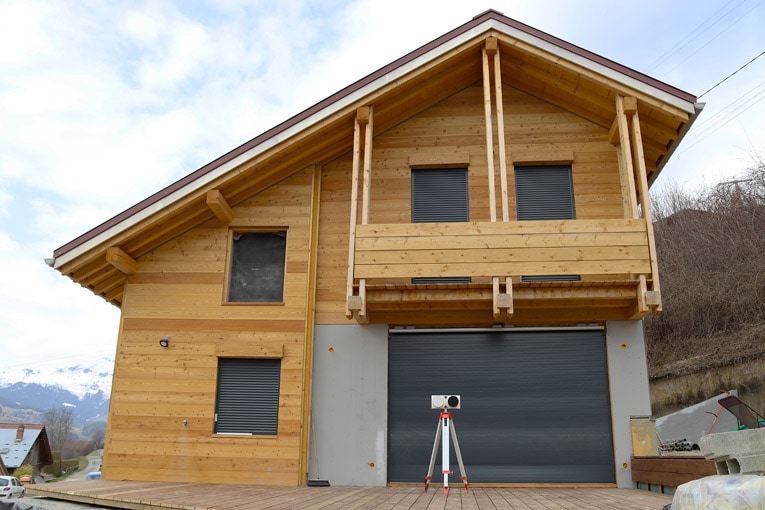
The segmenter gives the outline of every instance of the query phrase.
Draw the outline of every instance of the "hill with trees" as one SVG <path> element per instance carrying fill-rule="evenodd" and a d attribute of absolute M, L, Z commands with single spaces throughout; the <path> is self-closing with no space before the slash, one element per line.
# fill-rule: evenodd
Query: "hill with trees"
<path fill-rule="evenodd" d="M 762 410 L 765 406 L 765 264 L 765 162 L 757 159 L 742 177 L 693 192 L 684 191 L 674 184 L 651 198 L 664 312 L 660 315 L 647 317 L 645 323 L 648 361 L 654 414 L 659 415 L 711 397 L 724 390 L 736 388 L 755 409 Z"/>

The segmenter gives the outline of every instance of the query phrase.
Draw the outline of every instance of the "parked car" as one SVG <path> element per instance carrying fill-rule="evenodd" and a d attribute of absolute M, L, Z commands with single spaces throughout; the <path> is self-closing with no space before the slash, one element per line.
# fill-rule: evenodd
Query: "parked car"
<path fill-rule="evenodd" d="M 99 471 L 93 471 L 95 472 L 91 472 L 86 475 L 86 480 L 97 480 L 101 478 L 101 472 Z"/>
<path fill-rule="evenodd" d="M 16 477 L 10 476 L 0 476 L 0 499 L 10 499 L 15 497 L 20 498 L 24 497 L 26 488 L 24 487 Z"/>

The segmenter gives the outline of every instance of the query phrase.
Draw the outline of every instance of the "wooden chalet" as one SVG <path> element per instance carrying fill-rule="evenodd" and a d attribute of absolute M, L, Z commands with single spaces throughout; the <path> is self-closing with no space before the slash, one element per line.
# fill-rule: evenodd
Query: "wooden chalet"
<path fill-rule="evenodd" d="M 490 10 L 251 140 L 53 252 L 55 269 L 122 310 L 103 466 L 104 479 L 297 485 L 320 479 L 335 485 L 378 485 L 424 482 L 440 412 L 431 408 L 431 395 L 460 394 L 463 405 L 452 414 L 470 484 L 547 484 L 632 486 L 630 417 L 651 415 L 641 319 L 662 309 L 648 190 L 701 109 L 692 95 Z"/>

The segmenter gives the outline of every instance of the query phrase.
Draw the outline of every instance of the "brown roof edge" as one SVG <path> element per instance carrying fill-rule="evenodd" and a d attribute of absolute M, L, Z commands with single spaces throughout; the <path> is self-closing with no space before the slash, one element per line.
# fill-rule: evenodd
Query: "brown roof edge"
<path fill-rule="evenodd" d="M 616 71 L 686 101 L 696 103 L 696 97 L 688 93 L 572 44 L 510 18 L 494 10 L 487 10 L 466 23 L 454 29 L 333 94 L 321 101 L 210 162 L 188 175 L 164 188 L 124 211 L 55 250 L 53 254 L 55 259 L 83 244 L 204 175 L 275 136 L 370 83 L 454 38 L 489 20 L 495 20 Z"/>

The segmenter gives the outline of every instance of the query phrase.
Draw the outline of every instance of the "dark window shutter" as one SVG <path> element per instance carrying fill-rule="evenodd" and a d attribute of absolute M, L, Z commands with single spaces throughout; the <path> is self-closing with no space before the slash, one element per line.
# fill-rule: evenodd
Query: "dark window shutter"
<path fill-rule="evenodd" d="M 425 169 L 412 171 L 412 223 L 430 223 L 463 222 L 469 221 L 468 178 L 467 168 L 457 168 L 455 169 Z"/>
<path fill-rule="evenodd" d="M 517 204 L 517 217 L 519 221 L 530 220 L 536 220 L 575 219 L 574 197 L 571 170 L 571 166 L 536 166 L 532 167 L 515 167 Z M 522 276 L 520 280 L 525 281 L 547 282 L 552 281 L 581 281 L 580 275 L 552 275 L 548 276 Z"/>
<path fill-rule="evenodd" d="M 279 393 L 281 359 L 250 359 L 220 358 L 218 368 L 218 381 L 215 426 L 215 433 L 251 434 L 256 435 L 276 435 L 278 428 Z"/>
<path fill-rule="evenodd" d="M 574 199 L 571 170 L 571 166 L 540 166 L 536 167 L 515 167 L 517 203 L 517 217 L 519 221 L 536 220 L 575 219 Z"/>
<path fill-rule="evenodd" d="M 468 172 L 466 168 L 455 168 L 453 169 L 432 169 L 412 170 L 412 223 L 429 223 L 468 222 L 469 217 Z M 471 278 L 463 277 L 442 278 L 413 278 L 412 283 L 418 284 L 441 283 L 469 283 Z"/>

